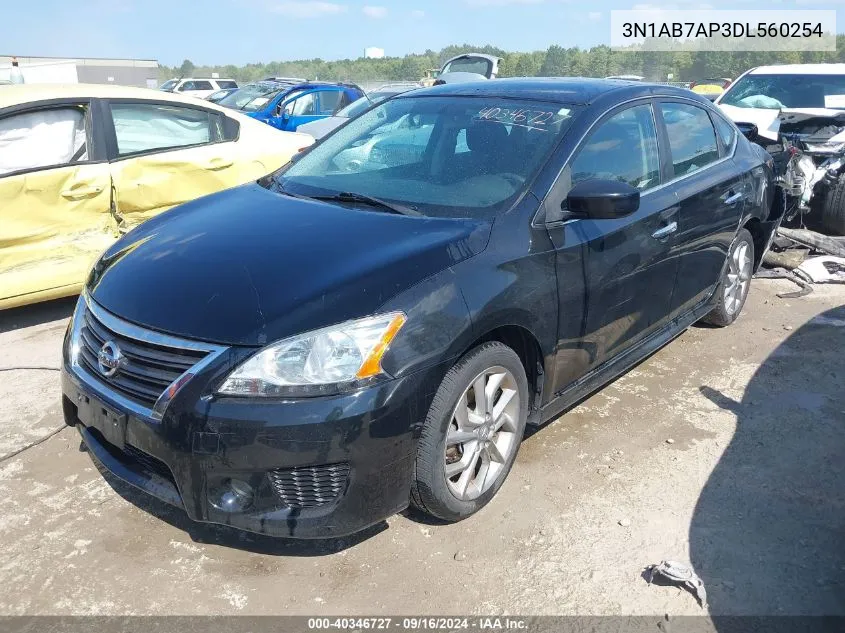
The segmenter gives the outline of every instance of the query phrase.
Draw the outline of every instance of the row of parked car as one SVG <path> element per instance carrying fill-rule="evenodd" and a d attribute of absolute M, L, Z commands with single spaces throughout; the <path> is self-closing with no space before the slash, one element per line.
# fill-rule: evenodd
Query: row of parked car
<path fill-rule="evenodd" d="M 413 83 L 387 85 L 366 95 L 354 84 L 306 81 L 300 78 L 272 77 L 241 87 L 230 86 L 228 80 L 183 79 L 166 82 L 159 92 L 110 86 L 7 86 L 0 93 L 0 197 L 4 202 L 4 231 L 0 262 L 0 308 L 77 293 L 94 256 L 119 235 L 161 211 L 203 195 L 255 179 L 284 165 L 297 152 L 385 99 L 420 87 Z M 845 235 L 845 93 L 845 72 L 842 65 L 768 66 L 748 71 L 714 99 L 717 106 L 774 157 L 786 217 L 814 220 L 828 232 Z M 432 127 L 429 120 L 407 118 L 337 155 L 336 166 L 349 173 L 389 164 L 399 156 L 414 161 Z M 441 76 L 452 78 L 470 74 L 480 62 L 494 78 L 495 62 L 466 56 L 448 61 Z M 194 98 L 197 89 L 228 92 L 216 102 Z M 460 147 L 468 148 L 467 139 L 459 138 Z M 299 134 L 279 134 L 295 129 Z"/>
<path fill-rule="evenodd" d="M 482 53 L 467 53 L 450 58 L 429 78 L 417 82 L 390 84 L 366 96 L 361 88 L 353 83 L 310 81 L 302 78 L 286 77 L 272 77 L 240 87 L 234 80 L 185 78 L 167 80 L 159 90 L 201 98 L 242 112 L 253 118 L 285 131 L 298 131 L 302 127 L 328 117 L 337 117 L 343 121 L 351 116 L 343 109 L 358 101 L 356 113 L 367 103 L 371 105 L 379 99 L 409 89 L 443 83 L 476 81 L 497 78 L 500 58 Z M 318 129 L 327 132 L 334 127 L 324 124 L 303 130 L 313 135 Z"/>

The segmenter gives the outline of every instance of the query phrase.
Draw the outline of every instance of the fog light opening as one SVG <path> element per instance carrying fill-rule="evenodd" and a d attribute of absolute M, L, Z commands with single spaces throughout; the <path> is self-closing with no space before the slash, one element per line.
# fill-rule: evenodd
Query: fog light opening
<path fill-rule="evenodd" d="M 251 507 L 254 500 L 254 490 L 247 482 L 237 479 L 231 478 L 227 478 L 210 490 L 208 496 L 209 503 L 214 507 L 220 510 L 231 513 L 243 512 L 247 510 Z"/>

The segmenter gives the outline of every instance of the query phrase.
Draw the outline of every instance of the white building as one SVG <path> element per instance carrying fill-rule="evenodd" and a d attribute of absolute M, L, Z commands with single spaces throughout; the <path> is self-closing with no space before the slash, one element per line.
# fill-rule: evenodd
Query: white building
<path fill-rule="evenodd" d="M 380 59 L 385 57 L 385 53 L 384 49 L 376 47 L 366 47 L 364 53 L 365 58 L 372 59 Z"/>
<path fill-rule="evenodd" d="M 26 83 L 84 83 L 113 84 L 155 88 L 158 84 L 158 61 L 152 60 L 74 58 L 57 58 L 17 56 L 18 62 Z M 0 80 L 8 80 L 11 68 L 12 56 L 0 55 Z"/>

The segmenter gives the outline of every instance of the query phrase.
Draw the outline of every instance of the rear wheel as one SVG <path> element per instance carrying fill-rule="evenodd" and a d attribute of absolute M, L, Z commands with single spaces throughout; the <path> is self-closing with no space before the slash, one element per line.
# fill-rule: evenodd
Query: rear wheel
<path fill-rule="evenodd" d="M 526 424 L 528 404 L 528 383 L 520 358 L 512 349 L 499 342 L 490 342 L 477 347 L 465 355 L 445 376 L 432 403 L 418 443 L 411 502 L 417 508 L 435 517 L 449 521 L 457 521 L 472 515 L 492 499 L 506 478 L 516 457 Z"/>
<path fill-rule="evenodd" d="M 702 319 L 703 322 L 722 327 L 730 325 L 737 319 L 743 308 L 749 291 L 753 273 L 755 252 L 753 239 L 750 232 L 743 228 L 738 233 L 731 247 L 728 257 L 728 265 L 716 293 L 718 303 L 711 312 Z"/>
<path fill-rule="evenodd" d="M 821 212 L 820 223 L 827 231 L 835 235 L 845 235 L 845 176 L 842 176 L 833 187 L 830 188 L 821 206 Z"/>

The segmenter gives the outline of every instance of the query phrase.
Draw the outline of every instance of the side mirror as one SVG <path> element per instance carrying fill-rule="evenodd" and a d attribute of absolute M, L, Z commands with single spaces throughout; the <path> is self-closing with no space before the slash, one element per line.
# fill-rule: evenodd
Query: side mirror
<path fill-rule="evenodd" d="M 759 131 L 756 125 L 751 123 L 737 122 L 736 125 L 745 138 L 752 142 L 756 142 L 759 138 Z"/>
<path fill-rule="evenodd" d="M 626 183 L 613 180 L 593 179 L 578 183 L 569 193 L 565 202 L 566 209 L 571 217 L 583 217 L 593 219 L 615 219 L 625 217 L 637 211 L 640 201 L 640 191 Z"/>

